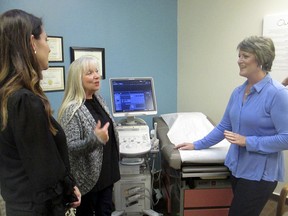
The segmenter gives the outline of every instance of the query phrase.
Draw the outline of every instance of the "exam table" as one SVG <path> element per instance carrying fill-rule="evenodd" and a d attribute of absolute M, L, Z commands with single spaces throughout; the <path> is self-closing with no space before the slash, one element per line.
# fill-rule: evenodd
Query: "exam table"
<path fill-rule="evenodd" d="M 185 151 L 185 155 L 195 154 L 184 159 L 179 150 L 174 149 L 174 145 L 170 140 L 167 134 L 168 134 L 170 129 L 167 124 L 161 116 L 153 117 L 153 123 L 157 123 L 156 135 L 159 140 L 159 144 L 161 160 L 162 178 L 162 184 L 161 188 L 166 204 L 167 212 L 171 214 L 176 213 L 180 213 L 181 216 L 210 216 L 215 215 L 220 216 L 224 216 L 228 215 L 229 208 L 233 196 L 229 179 L 229 170 L 223 165 L 225 156 L 220 156 L 223 158 L 215 158 L 218 154 L 219 149 L 208 149 L 216 156 L 211 155 L 207 153 L 208 157 L 205 160 L 206 150 Z M 193 115 L 187 118 L 187 113 L 182 117 L 188 121 L 191 117 L 193 120 Z M 226 149 L 221 147 L 221 151 L 227 151 L 228 147 Z M 199 157 L 200 152 L 203 156 Z M 210 122 L 208 119 L 203 119 L 206 120 Z"/>

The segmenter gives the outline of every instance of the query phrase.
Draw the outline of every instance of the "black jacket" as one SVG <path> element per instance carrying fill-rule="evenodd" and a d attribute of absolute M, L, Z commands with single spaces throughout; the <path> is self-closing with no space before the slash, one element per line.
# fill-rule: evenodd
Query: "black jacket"
<path fill-rule="evenodd" d="M 50 200 L 57 199 L 68 191 L 73 191 L 74 181 L 69 174 L 69 162 L 65 133 L 53 117 L 51 120 L 58 131 L 55 137 L 50 131 L 48 127 L 48 119 L 44 109 L 44 105 L 38 96 L 26 89 L 21 89 L 11 96 L 8 101 L 8 123 L 6 129 L 0 132 L 0 172 L 1 192 L 3 197 L 6 202 L 7 206 L 11 205 L 24 206 L 33 203 L 41 205 Z M 1 104 L 2 98 L 0 99 Z"/>

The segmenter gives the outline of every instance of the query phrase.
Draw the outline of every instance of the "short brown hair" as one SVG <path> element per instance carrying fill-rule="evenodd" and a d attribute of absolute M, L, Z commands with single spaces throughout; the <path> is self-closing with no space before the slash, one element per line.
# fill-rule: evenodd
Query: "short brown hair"
<path fill-rule="evenodd" d="M 259 36 L 251 36 L 246 38 L 238 44 L 237 49 L 243 51 L 254 54 L 258 63 L 258 64 L 262 66 L 262 70 L 267 72 L 271 71 L 272 66 L 275 56 L 275 49 L 274 44 L 271 38 Z"/>

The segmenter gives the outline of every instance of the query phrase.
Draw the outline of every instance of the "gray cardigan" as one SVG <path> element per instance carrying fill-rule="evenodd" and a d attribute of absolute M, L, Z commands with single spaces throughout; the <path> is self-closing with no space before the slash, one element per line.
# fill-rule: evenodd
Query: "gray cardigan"
<path fill-rule="evenodd" d="M 75 109 L 76 104 L 72 104 L 65 112 L 60 122 L 66 134 L 70 161 L 71 167 L 71 171 L 76 180 L 78 186 L 82 195 L 86 194 L 88 192 L 94 187 L 98 180 L 100 173 L 102 164 L 103 154 L 103 143 L 94 135 L 94 131 L 96 123 L 93 117 L 85 105 L 83 104 L 77 109 L 70 121 L 69 119 Z M 103 108 L 112 120 L 116 138 L 117 146 L 119 146 L 119 142 L 118 135 L 115 128 L 115 123 L 112 117 L 109 112 L 109 110 L 101 96 L 95 93 L 96 98 L 99 102 Z"/>

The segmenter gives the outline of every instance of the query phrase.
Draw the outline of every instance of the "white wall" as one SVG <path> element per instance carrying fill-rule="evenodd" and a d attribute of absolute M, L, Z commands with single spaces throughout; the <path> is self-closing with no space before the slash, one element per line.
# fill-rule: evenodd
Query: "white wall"
<path fill-rule="evenodd" d="M 288 0 L 244 0 L 240 1 L 232 0 L 178 0 L 178 95 L 177 108 L 178 112 L 193 111 L 200 111 L 207 115 L 217 124 L 221 119 L 231 93 L 234 88 L 242 83 L 245 79 L 239 76 L 237 61 L 238 54 L 236 50 L 238 43 L 248 36 L 253 35 L 262 35 L 262 24 L 264 15 L 286 12 L 288 12 Z M 278 193 L 283 185 L 283 183 L 279 183 L 275 191 Z M 288 179 L 286 173 L 286 181 Z"/>

